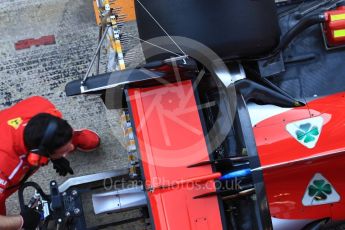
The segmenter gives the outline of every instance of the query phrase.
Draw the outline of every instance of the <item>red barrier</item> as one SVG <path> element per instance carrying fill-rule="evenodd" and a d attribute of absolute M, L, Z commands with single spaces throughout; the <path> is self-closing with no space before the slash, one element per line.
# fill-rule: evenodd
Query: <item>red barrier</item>
<path fill-rule="evenodd" d="M 19 40 L 19 41 L 15 43 L 15 49 L 18 50 L 27 49 L 32 47 L 30 46 L 34 46 L 49 45 L 56 44 L 55 36 L 53 35 L 49 35 L 47 36 L 43 36 L 37 39 L 31 38 L 23 40 Z"/>

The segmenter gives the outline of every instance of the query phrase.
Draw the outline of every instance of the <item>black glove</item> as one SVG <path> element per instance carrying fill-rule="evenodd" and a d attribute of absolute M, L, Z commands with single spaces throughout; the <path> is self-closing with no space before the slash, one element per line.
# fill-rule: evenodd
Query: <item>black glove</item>
<path fill-rule="evenodd" d="M 26 230 L 34 230 L 39 225 L 40 221 L 40 214 L 36 211 L 35 210 L 30 208 L 26 208 L 26 209 L 22 211 L 20 215 L 22 216 L 24 222 L 23 224 L 23 228 Z"/>
<path fill-rule="evenodd" d="M 53 167 L 60 176 L 66 176 L 69 172 L 72 176 L 74 173 L 71 167 L 69 161 L 65 158 L 63 157 L 58 159 L 52 160 L 51 160 L 53 164 Z"/>

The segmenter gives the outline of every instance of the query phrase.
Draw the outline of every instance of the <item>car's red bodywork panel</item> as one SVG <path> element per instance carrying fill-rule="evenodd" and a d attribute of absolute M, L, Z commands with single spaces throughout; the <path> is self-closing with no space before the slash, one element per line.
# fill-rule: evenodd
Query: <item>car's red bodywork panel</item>
<path fill-rule="evenodd" d="M 192 199 L 198 195 L 216 191 L 213 179 L 220 177 L 219 173 L 214 174 L 210 165 L 196 168 L 187 168 L 187 166 L 210 159 L 194 93 L 193 86 L 191 80 L 178 83 L 148 88 L 129 89 L 128 93 L 139 149 L 144 176 L 146 188 L 151 189 L 148 193 L 149 206 L 152 213 L 155 229 L 222 229 L 221 210 L 217 196 L 213 196 L 201 199 Z"/>
<path fill-rule="evenodd" d="M 264 169 L 264 180 L 271 213 L 273 217 L 284 219 L 318 219 L 326 217 L 331 217 L 334 219 L 345 219 L 345 201 L 342 196 L 345 194 L 345 185 L 344 181 L 345 175 L 344 165 L 345 159 L 345 120 L 344 116 L 345 106 L 345 93 L 340 93 L 309 102 L 307 106 L 293 109 L 275 116 L 269 118 L 257 124 L 254 128 L 254 132 L 261 164 Z M 310 181 L 316 173 L 320 173 L 330 181 L 340 196 L 340 201 L 335 203 L 312 206 L 303 206 L 302 199 Z M 323 117 L 323 127 L 318 142 L 314 148 L 308 148 L 304 146 L 292 137 L 286 129 L 286 125 L 293 121 L 301 120 L 319 116 Z"/>

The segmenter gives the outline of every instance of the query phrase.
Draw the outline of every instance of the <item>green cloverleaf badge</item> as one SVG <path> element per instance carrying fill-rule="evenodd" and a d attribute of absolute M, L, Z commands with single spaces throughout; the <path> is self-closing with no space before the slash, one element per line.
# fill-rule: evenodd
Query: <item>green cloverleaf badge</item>
<path fill-rule="evenodd" d="M 340 197 L 333 186 L 332 185 L 324 176 L 317 172 L 309 183 L 303 198 L 302 202 L 304 206 L 309 206 L 327 204 L 338 202 L 340 201 Z"/>
<path fill-rule="evenodd" d="M 315 199 L 319 201 L 320 200 L 326 200 L 328 195 L 330 195 L 332 192 L 331 185 L 324 180 L 317 180 L 313 181 L 313 184 L 308 187 L 308 194 L 309 196 L 313 196 L 314 198 Z"/>
<path fill-rule="evenodd" d="M 320 117 L 311 118 L 303 120 L 293 122 L 286 125 L 286 129 L 290 134 L 290 135 L 303 145 L 308 148 L 314 148 L 316 145 L 320 137 L 323 124 L 323 119 L 320 115 Z"/>
<path fill-rule="evenodd" d="M 303 141 L 304 143 L 308 143 L 316 140 L 316 138 L 320 133 L 317 126 L 313 126 L 312 127 L 310 123 L 306 123 L 299 126 L 299 128 L 296 132 L 297 139 L 300 141 Z"/>

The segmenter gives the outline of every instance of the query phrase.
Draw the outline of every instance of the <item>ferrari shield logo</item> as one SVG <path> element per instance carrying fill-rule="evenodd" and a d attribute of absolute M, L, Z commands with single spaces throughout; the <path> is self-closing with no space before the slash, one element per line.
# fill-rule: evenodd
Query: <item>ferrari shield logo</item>
<path fill-rule="evenodd" d="M 339 202 L 340 201 L 340 197 L 330 182 L 323 176 L 319 173 L 316 173 L 312 179 L 309 183 L 304 195 L 302 202 L 304 206 L 311 206 L 327 204 Z"/>
<path fill-rule="evenodd" d="M 12 119 L 8 121 L 8 125 L 12 126 L 14 129 L 18 129 L 18 128 L 23 121 L 22 118 L 18 117 L 19 118 Z"/>
<path fill-rule="evenodd" d="M 300 143 L 306 147 L 311 149 L 315 147 L 319 139 L 322 130 L 323 122 L 323 118 L 321 117 L 314 117 L 316 118 L 312 118 L 290 123 L 286 126 L 286 129 L 290 134 L 292 136 Z"/>

